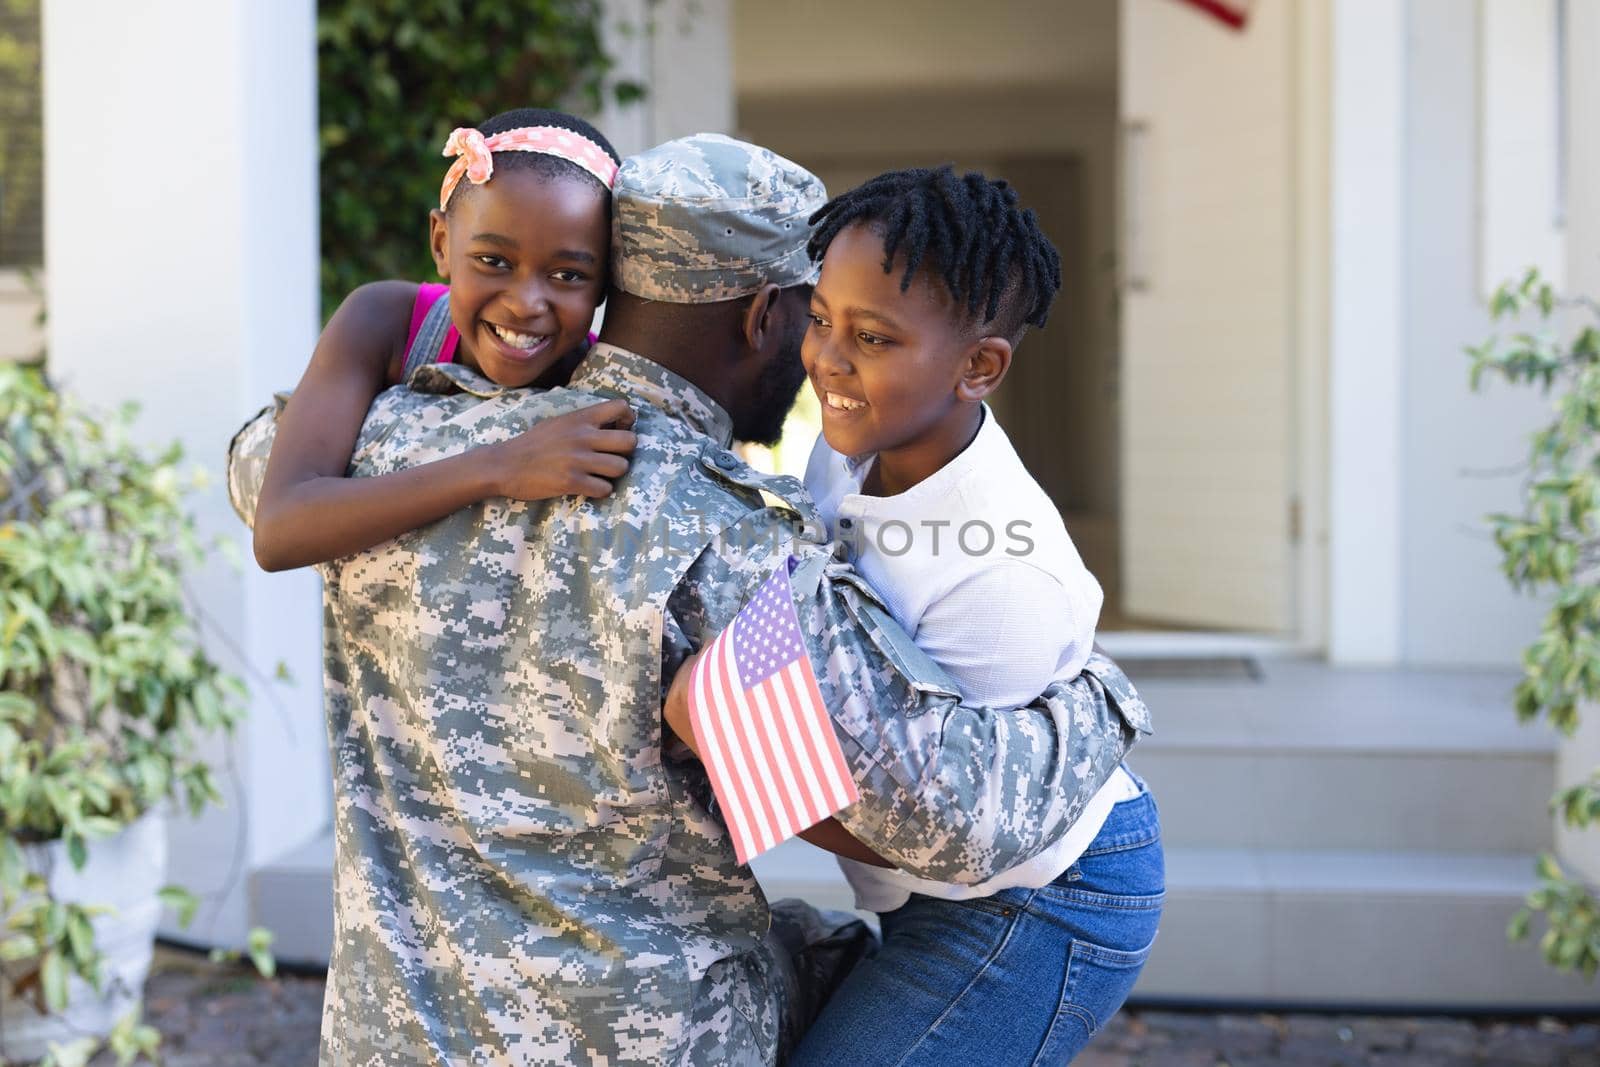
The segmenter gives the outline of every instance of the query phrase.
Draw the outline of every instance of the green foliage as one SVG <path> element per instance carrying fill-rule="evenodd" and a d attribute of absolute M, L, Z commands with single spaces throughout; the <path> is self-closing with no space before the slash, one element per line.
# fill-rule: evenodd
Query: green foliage
<path fill-rule="evenodd" d="M 1552 856 L 1542 855 L 1535 865 L 1540 884 L 1528 894 L 1525 904 L 1513 917 L 1508 927 L 1508 938 L 1520 942 L 1530 936 L 1534 913 L 1544 913 L 1547 927 L 1539 940 L 1539 948 L 1546 961 L 1560 970 L 1580 972 L 1591 981 L 1600 969 L 1600 907 L 1593 892 L 1581 882 L 1569 879 Z"/>
<path fill-rule="evenodd" d="M 39 0 L 0 0 L 0 266 L 36 266 L 42 261 L 41 230 L 43 211 L 42 92 Z"/>
<path fill-rule="evenodd" d="M 142 1011 L 135 1009 L 116 1023 L 104 1042 L 93 1036 L 83 1036 L 64 1043 L 52 1044 L 48 1055 L 40 1062 L 39 1067 L 88 1067 L 96 1053 L 103 1047 L 109 1048 L 118 1067 L 127 1067 L 143 1056 L 147 1062 L 160 1063 L 161 1035 L 155 1028 L 142 1022 Z"/>
<path fill-rule="evenodd" d="M 1579 726 L 1579 706 L 1600 699 L 1600 413 L 1600 307 L 1588 300 L 1562 300 L 1534 270 L 1517 282 L 1503 285 L 1490 300 L 1493 319 L 1535 318 L 1539 327 L 1469 348 L 1472 387 L 1478 388 L 1486 375 L 1540 388 L 1554 399 L 1554 421 L 1534 434 L 1520 513 L 1490 516 L 1505 575 L 1515 588 L 1550 594 L 1552 604 L 1538 636 L 1524 654 L 1524 676 L 1513 697 L 1519 721 L 1528 722 L 1543 716 L 1567 737 Z M 1592 978 L 1600 969 L 1600 906 L 1591 888 L 1567 878 L 1553 858 L 1545 855 L 1537 864 L 1540 883 L 1511 922 L 1508 933 L 1515 941 L 1528 937 L 1534 912 L 1543 914 L 1548 925 L 1539 945 L 1547 962 Z M 1557 794 L 1550 805 L 1567 826 L 1581 829 L 1600 819 L 1600 777 L 1600 773 Z M 1556 325 L 1571 313 L 1585 320 L 1573 329 L 1558 332 Z"/>
<path fill-rule="evenodd" d="M 126 1067 L 141 1056 L 153 1062 L 159 1062 L 158 1052 L 162 1036 L 155 1028 L 141 1022 L 141 1012 L 136 1010 L 118 1022 L 109 1035 L 106 1043 L 116 1057 L 117 1067 Z"/>
<path fill-rule="evenodd" d="M 221 800 L 209 766 L 196 756 L 196 744 L 207 732 L 232 730 L 242 714 L 243 687 L 203 650 L 180 580 L 182 571 L 203 561 L 204 551 L 182 501 L 194 482 L 180 473 L 177 447 L 151 455 L 129 441 L 130 409 L 110 419 L 93 416 L 53 390 L 38 368 L 0 364 L 0 916 L 0 955 L 18 995 L 31 993 L 41 1008 L 63 1008 L 71 973 L 100 988 L 101 962 L 90 921 L 100 909 L 54 900 L 45 879 L 27 867 L 22 845 L 59 840 L 80 869 L 96 839 L 113 835 L 153 807 L 174 800 L 194 812 Z M 168 889 L 162 898 L 182 910 L 192 910 L 193 897 Z"/>
<path fill-rule="evenodd" d="M 262 977 L 271 978 L 276 975 L 276 960 L 271 948 L 275 937 L 270 930 L 260 927 L 254 927 L 248 932 L 245 950 L 216 948 L 211 950 L 210 959 L 216 963 L 237 963 L 244 957 L 248 957 L 256 970 Z"/>
<path fill-rule="evenodd" d="M 317 11 L 322 207 L 322 292 L 325 312 L 361 283 L 384 278 L 430 279 L 435 273 L 427 245 L 427 214 L 435 206 L 447 163 L 439 154 L 450 131 L 516 107 L 553 107 L 593 114 L 601 104 L 610 63 L 601 42 L 602 0 L 505 0 L 494 4 L 446 0 L 322 0 Z M 643 88 L 627 82 L 608 89 L 620 103 L 637 99 Z"/>

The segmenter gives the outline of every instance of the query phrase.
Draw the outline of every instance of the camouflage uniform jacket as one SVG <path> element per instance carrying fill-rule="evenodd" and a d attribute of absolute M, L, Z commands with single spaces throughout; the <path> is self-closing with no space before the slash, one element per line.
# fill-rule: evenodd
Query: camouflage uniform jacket
<path fill-rule="evenodd" d="M 323 1064 L 774 1063 L 793 1034 L 794 972 L 768 936 L 769 909 L 749 870 L 736 864 L 703 770 L 679 745 L 663 751 L 659 702 L 679 661 L 727 624 L 756 587 L 793 552 L 798 605 L 825 696 L 864 799 L 840 817 L 854 833 L 904 868 L 930 878 L 977 882 L 1042 849 L 1066 830 L 1148 720 L 1125 678 L 1103 657 L 1077 683 L 1057 686 L 1032 707 L 1006 712 L 961 707 L 953 689 L 827 546 L 795 529 L 817 519 L 798 481 L 756 473 L 729 451 L 731 419 L 701 391 L 650 360 L 601 344 L 567 390 L 506 391 L 459 365 L 431 365 L 377 399 L 358 440 L 351 474 L 375 476 L 515 435 L 538 419 L 620 395 L 635 405 L 639 442 L 629 473 L 605 500 L 491 501 L 325 568 L 326 703 L 336 785 L 336 930 L 323 1023 Z M 273 431 L 270 410 L 242 431 L 230 453 L 230 493 L 248 521 Z"/>

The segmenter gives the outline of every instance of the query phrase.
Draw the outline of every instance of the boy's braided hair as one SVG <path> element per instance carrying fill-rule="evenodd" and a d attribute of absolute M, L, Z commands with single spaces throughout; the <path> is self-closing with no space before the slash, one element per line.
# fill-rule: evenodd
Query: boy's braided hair
<path fill-rule="evenodd" d="M 810 218 L 816 228 L 807 247 L 814 260 L 820 260 L 837 234 L 851 224 L 866 223 L 883 236 L 885 273 L 891 271 L 896 254 L 906 257 L 900 288 L 906 292 L 918 269 L 925 267 L 936 273 L 958 306 L 964 302 L 968 321 L 986 325 L 996 321 L 995 333 L 1016 342 L 1027 325 L 1043 326 L 1062 279 L 1058 252 L 1040 230 L 1033 210 L 1018 208 L 1016 191 L 1004 180 L 992 180 L 976 171 L 958 177 L 950 164 L 935 168 L 910 168 L 884 173 L 829 201 Z"/>
<path fill-rule="evenodd" d="M 538 108 L 519 108 L 500 113 L 480 124 L 477 129 L 486 137 L 521 127 L 550 126 L 570 130 L 587 138 L 602 148 L 613 161 L 620 164 L 621 158 L 607 138 L 593 125 L 581 118 L 557 110 Z M 587 181 L 610 196 L 598 179 L 582 167 L 565 159 L 540 152 L 505 151 L 494 153 L 495 173 L 528 169 L 547 179 L 574 178 Z M 451 194 L 449 206 L 453 206 L 464 190 L 476 187 L 470 182 L 462 181 Z"/>

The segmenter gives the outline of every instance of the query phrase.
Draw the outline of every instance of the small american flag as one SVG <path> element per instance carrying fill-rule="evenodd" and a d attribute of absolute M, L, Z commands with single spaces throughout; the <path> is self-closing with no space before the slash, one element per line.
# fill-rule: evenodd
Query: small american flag
<path fill-rule="evenodd" d="M 739 863 L 746 862 L 858 800 L 859 795 L 835 736 L 800 632 L 789 579 L 790 564 L 779 568 L 721 634 L 706 647 L 691 676 L 689 708 L 693 732 L 731 834 Z"/>

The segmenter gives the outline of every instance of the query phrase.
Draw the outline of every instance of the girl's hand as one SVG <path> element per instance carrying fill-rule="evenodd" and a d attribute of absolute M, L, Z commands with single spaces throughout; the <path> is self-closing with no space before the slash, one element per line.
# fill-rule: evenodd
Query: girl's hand
<path fill-rule="evenodd" d="M 524 500 L 544 499 L 572 495 L 603 498 L 612 492 L 614 480 L 626 473 L 636 442 L 634 413 L 625 400 L 613 399 L 542 421 L 511 440 L 486 447 L 492 454 L 496 472 L 493 478 L 495 495 Z"/>

